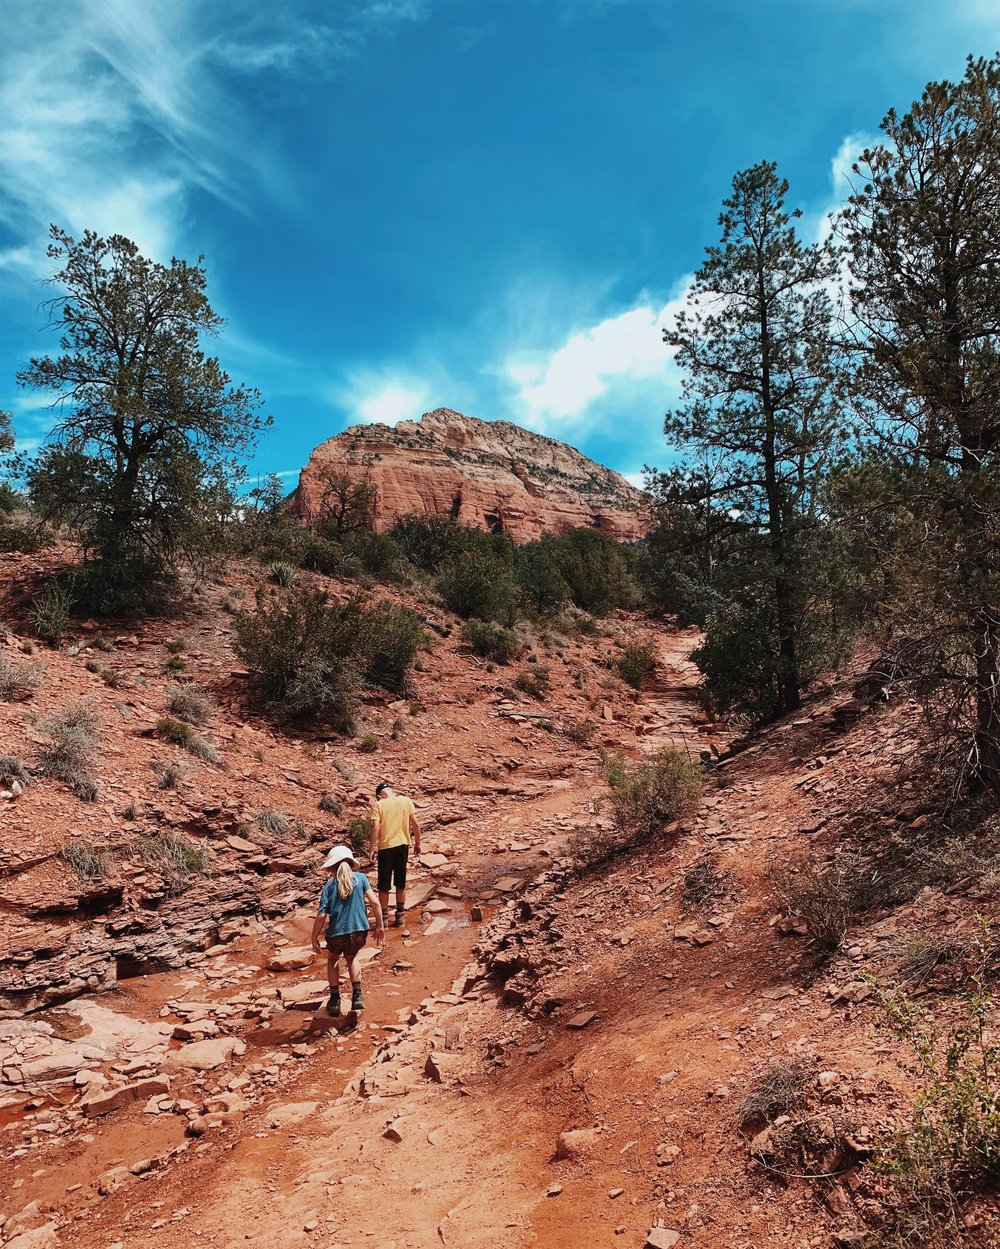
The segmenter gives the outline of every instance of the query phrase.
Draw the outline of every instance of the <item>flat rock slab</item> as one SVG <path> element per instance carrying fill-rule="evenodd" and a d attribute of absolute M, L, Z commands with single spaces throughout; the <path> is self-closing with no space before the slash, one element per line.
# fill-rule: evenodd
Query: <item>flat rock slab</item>
<path fill-rule="evenodd" d="M 645 1249 L 675 1249 L 681 1238 L 680 1233 L 674 1230 L 660 1227 L 655 1227 L 650 1229 L 645 1242 Z"/>
<path fill-rule="evenodd" d="M 505 876 L 497 880 L 494 885 L 495 890 L 502 893 L 507 893 L 516 891 L 523 887 L 524 883 L 522 878 L 514 876 Z"/>
<path fill-rule="evenodd" d="M 300 946 L 283 948 L 272 952 L 267 961 L 267 969 L 274 971 L 280 971 L 300 970 L 309 966 L 315 956 L 311 947 Z"/>
<path fill-rule="evenodd" d="M 242 1055 L 245 1051 L 245 1043 L 234 1037 L 225 1036 L 189 1043 L 168 1054 L 162 1065 L 164 1071 L 190 1070 L 199 1071 L 210 1070 L 229 1063 L 234 1055 Z"/>
<path fill-rule="evenodd" d="M 445 865 L 448 861 L 447 855 L 438 853 L 427 853 L 420 856 L 419 861 L 423 867 L 431 869 Z"/>
<path fill-rule="evenodd" d="M 578 1030 L 584 1028 L 597 1018 L 597 1012 L 592 1010 L 579 1012 L 566 1021 L 565 1026 L 570 1029 Z"/>
<path fill-rule="evenodd" d="M 326 980 L 301 983 L 296 985 L 282 986 L 278 991 L 278 996 L 283 1005 L 291 1009 L 313 1009 L 324 1001 L 330 993 L 329 986 Z"/>
<path fill-rule="evenodd" d="M 437 887 L 435 882 L 431 881 L 416 885 L 410 885 L 407 889 L 407 899 L 405 908 L 407 911 L 422 906 L 433 894 Z"/>
<path fill-rule="evenodd" d="M 265 1111 L 265 1121 L 268 1127 L 275 1129 L 287 1127 L 302 1123 L 316 1114 L 321 1104 L 317 1101 L 305 1101 L 274 1106 Z"/>
<path fill-rule="evenodd" d="M 169 1090 L 169 1079 L 164 1077 L 156 1077 L 134 1082 L 115 1089 L 101 1091 L 85 1099 L 80 1105 L 86 1117 L 97 1117 L 103 1115 L 139 1100 L 144 1100 L 156 1095 L 166 1094 Z"/>

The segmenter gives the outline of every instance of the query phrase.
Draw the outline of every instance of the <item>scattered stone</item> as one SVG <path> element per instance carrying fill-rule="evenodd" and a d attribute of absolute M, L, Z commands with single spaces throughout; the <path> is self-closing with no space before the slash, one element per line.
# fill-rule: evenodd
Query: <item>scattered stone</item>
<path fill-rule="evenodd" d="M 674 1249 L 678 1244 L 681 1238 L 680 1233 L 674 1230 L 662 1227 L 652 1227 L 647 1234 L 645 1245 L 645 1249 Z"/>
<path fill-rule="evenodd" d="M 268 970 L 281 972 L 302 969 L 308 967 L 315 956 L 311 947 L 288 947 L 284 949 L 274 951 L 269 957 L 267 963 Z"/>
<path fill-rule="evenodd" d="M 558 1197 L 563 1191 L 562 1185 L 558 1184 L 552 1184 L 546 1191 L 546 1197 Z"/>
<path fill-rule="evenodd" d="M 568 1159 L 582 1156 L 592 1151 L 598 1143 L 599 1133 L 597 1129 L 575 1129 L 562 1132 L 558 1137 L 555 1154 L 557 1159 Z"/>
<path fill-rule="evenodd" d="M 566 1022 L 565 1026 L 570 1029 L 578 1030 L 584 1028 L 597 1018 L 597 1012 L 592 1010 L 586 1010 L 577 1013 L 568 1020 Z"/>
<path fill-rule="evenodd" d="M 619 1187 L 610 1189 L 608 1193 L 608 1198 L 611 1200 L 615 1200 L 624 1194 L 624 1188 Z"/>
<path fill-rule="evenodd" d="M 166 1094 L 169 1090 L 169 1079 L 162 1076 L 138 1081 L 113 1089 L 98 1092 L 83 1100 L 80 1107 L 86 1117 L 98 1117 L 141 1099 L 150 1097 L 155 1094 Z"/>
<path fill-rule="evenodd" d="M 163 1071 L 192 1070 L 198 1071 L 211 1070 L 230 1062 L 234 1055 L 239 1056 L 245 1052 L 246 1047 L 244 1042 L 234 1037 L 223 1036 L 190 1043 L 175 1051 L 168 1053 L 162 1065 Z"/>

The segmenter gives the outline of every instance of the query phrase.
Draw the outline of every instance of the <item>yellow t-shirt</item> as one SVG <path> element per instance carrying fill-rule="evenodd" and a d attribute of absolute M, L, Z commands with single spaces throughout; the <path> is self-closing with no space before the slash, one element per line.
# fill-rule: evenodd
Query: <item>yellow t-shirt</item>
<path fill-rule="evenodd" d="M 373 810 L 373 818 L 379 819 L 379 849 L 388 849 L 401 845 L 410 844 L 409 817 L 415 813 L 414 804 L 410 798 L 397 795 L 391 798 L 385 798 L 378 800 Z"/>

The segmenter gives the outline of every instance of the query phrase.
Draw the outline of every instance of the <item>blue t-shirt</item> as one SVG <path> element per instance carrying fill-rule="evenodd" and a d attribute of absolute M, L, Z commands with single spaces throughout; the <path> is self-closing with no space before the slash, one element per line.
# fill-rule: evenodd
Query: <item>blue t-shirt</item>
<path fill-rule="evenodd" d="M 325 884 L 321 893 L 319 908 L 319 914 L 326 914 L 328 918 L 328 936 L 342 936 L 352 933 L 369 931 L 369 927 L 364 896 L 371 887 L 367 877 L 362 873 L 354 872 L 354 890 L 346 900 L 340 897 L 336 876 Z"/>

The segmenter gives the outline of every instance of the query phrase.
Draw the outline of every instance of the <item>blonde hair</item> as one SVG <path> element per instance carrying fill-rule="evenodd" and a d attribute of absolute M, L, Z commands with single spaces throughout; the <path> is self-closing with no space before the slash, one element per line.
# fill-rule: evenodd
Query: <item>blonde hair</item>
<path fill-rule="evenodd" d="M 341 899 L 345 900 L 349 898 L 353 892 L 355 887 L 354 873 L 348 860 L 342 860 L 337 868 L 336 876 L 338 892 Z"/>

